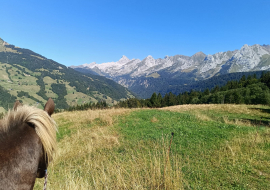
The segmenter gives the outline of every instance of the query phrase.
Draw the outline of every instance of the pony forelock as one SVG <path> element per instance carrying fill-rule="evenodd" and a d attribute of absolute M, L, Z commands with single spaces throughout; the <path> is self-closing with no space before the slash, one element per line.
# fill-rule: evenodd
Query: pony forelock
<path fill-rule="evenodd" d="M 45 155 L 44 155 L 48 162 L 51 162 L 53 159 L 55 151 L 56 153 L 57 147 L 56 138 L 57 126 L 55 122 L 48 114 L 48 113 L 43 110 L 39 109 L 35 107 L 26 105 L 22 105 L 17 107 L 17 110 L 13 110 L 9 111 L 5 117 L 4 116 L 2 130 L 7 131 L 13 126 L 18 125 L 24 123 L 31 123 L 35 128 L 36 133 L 39 137 L 42 143 L 44 149 Z"/>

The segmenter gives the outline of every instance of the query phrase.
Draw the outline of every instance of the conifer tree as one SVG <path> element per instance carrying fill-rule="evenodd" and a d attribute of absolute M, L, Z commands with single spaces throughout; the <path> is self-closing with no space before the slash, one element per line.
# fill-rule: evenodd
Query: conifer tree
<path fill-rule="evenodd" d="M 155 92 L 154 92 L 151 97 L 150 100 L 150 104 L 151 102 L 152 107 L 156 107 L 157 103 L 157 96 Z"/>

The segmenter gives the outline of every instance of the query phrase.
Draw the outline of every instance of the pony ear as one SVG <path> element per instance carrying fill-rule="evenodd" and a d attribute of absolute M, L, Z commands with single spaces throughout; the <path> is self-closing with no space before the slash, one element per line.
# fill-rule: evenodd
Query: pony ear
<path fill-rule="evenodd" d="M 17 109 L 17 107 L 22 106 L 22 105 L 19 100 L 16 100 L 15 104 L 14 102 L 13 110 L 16 111 Z"/>
<path fill-rule="evenodd" d="M 50 98 L 49 99 L 46 104 L 44 110 L 45 111 L 51 116 L 53 114 L 55 107 L 54 101 Z"/>

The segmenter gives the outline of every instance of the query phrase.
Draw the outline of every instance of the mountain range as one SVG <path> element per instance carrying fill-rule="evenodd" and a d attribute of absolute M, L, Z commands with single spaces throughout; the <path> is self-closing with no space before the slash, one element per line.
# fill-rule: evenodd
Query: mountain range
<path fill-rule="evenodd" d="M 92 102 L 105 101 L 109 104 L 113 104 L 120 100 L 134 97 L 133 93 L 126 88 L 109 79 L 102 76 L 87 74 L 82 74 L 74 70 L 56 62 L 30 50 L 14 46 L 9 44 L 0 38 L 0 112 L 6 111 L 7 109 L 12 107 L 16 99 L 21 100 L 23 103 L 35 105 L 42 107 L 49 97 L 53 98 L 56 104 L 56 108 L 62 109 L 71 106 Z"/>
<path fill-rule="evenodd" d="M 240 50 L 221 52 L 216 53 L 212 55 L 207 55 L 202 52 L 198 52 L 191 56 L 180 55 L 170 56 L 165 56 L 162 60 L 161 58 L 155 59 L 149 55 L 144 60 L 134 59 L 130 59 L 124 56 L 118 61 L 99 64 L 95 63 L 85 64 L 77 66 L 72 66 L 70 67 L 80 72 L 93 74 L 107 77 L 128 88 L 142 98 L 149 98 L 153 92 L 163 92 L 163 94 L 169 92 L 171 88 L 181 90 L 181 86 L 191 84 L 197 81 L 201 81 L 216 76 L 230 73 L 259 71 L 266 70 L 270 70 L 270 45 L 260 45 L 256 44 L 251 46 L 247 45 L 243 45 Z"/>

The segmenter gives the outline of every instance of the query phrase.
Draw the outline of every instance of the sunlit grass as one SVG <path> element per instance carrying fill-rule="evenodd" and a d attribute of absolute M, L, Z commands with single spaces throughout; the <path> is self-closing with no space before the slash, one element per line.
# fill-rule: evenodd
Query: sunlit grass
<path fill-rule="evenodd" d="M 53 163 L 49 166 L 48 189 L 184 189 L 269 189 L 270 171 L 269 161 L 270 157 L 270 130 L 266 126 L 269 116 L 270 107 L 260 106 L 230 105 L 184 105 L 186 106 L 169 107 L 161 110 L 153 109 L 119 109 L 67 112 L 55 114 L 54 117 L 59 126 L 58 143 L 58 153 Z M 265 121 L 264 126 L 256 126 L 251 122 L 255 119 L 259 120 L 263 116 Z M 36 181 L 35 189 L 41 189 L 43 185 L 43 178 Z M 169 155 L 168 153 L 171 137 L 171 132 L 175 132 Z M 237 120 L 235 118 L 245 118 L 245 121 L 241 119 Z"/>

